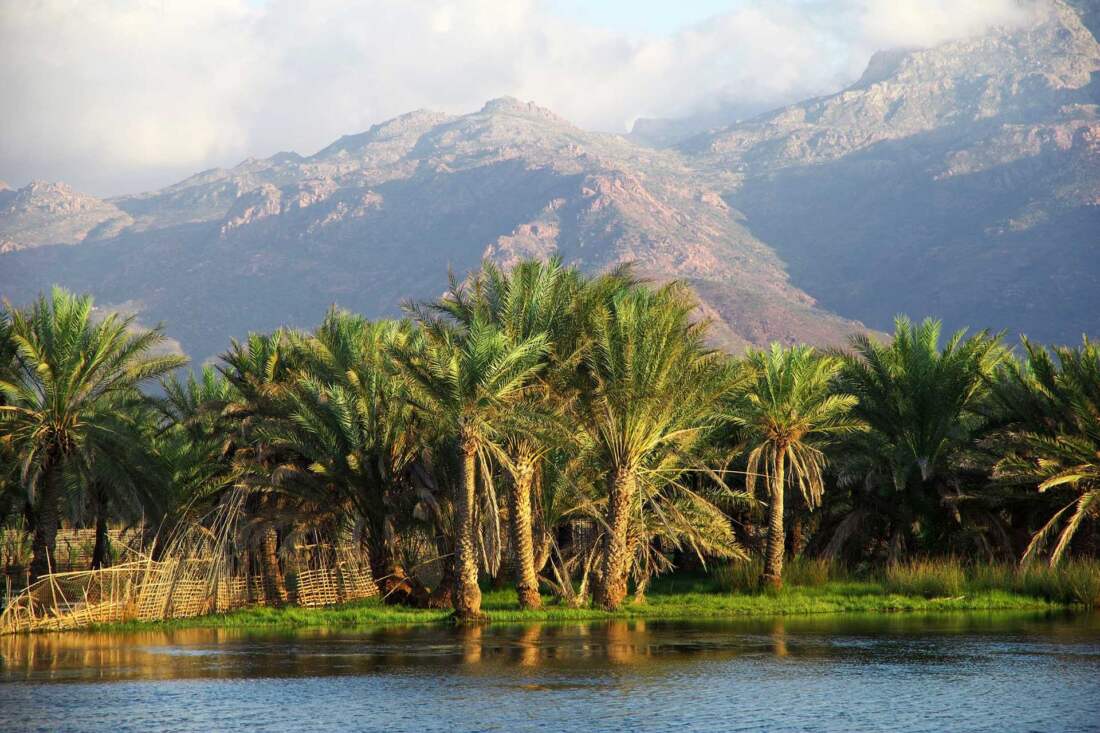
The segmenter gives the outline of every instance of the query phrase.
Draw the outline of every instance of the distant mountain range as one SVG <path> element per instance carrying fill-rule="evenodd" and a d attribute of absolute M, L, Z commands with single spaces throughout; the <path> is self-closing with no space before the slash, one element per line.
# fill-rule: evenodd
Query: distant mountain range
<path fill-rule="evenodd" d="M 312 326 L 331 302 L 374 316 L 396 314 L 401 300 L 431 298 L 443 290 L 447 266 L 463 273 L 486 256 L 508 264 L 522 257 L 556 254 L 591 271 L 630 261 L 648 278 L 686 280 L 697 292 L 720 345 L 735 350 L 772 341 L 836 344 L 863 328 L 887 329 L 894 313 L 941 315 L 949 326 L 990 327 L 1066 343 L 1100 331 L 1100 45 L 1086 24 L 1097 18 L 1096 5 L 1053 2 L 1036 23 L 925 49 L 878 53 L 858 82 L 841 92 L 715 129 L 713 120 L 650 121 L 629 137 L 586 132 L 538 106 L 505 98 L 463 117 L 416 111 L 339 140 L 309 158 L 291 152 L 204 172 L 160 191 L 106 200 L 83 195 L 62 184 L 36 182 L 16 191 L 0 183 L 0 294 L 20 303 L 54 282 L 95 294 L 99 303 L 137 309 L 145 323 L 163 320 L 188 353 L 200 361 L 224 349 L 229 337 L 281 325 Z"/>

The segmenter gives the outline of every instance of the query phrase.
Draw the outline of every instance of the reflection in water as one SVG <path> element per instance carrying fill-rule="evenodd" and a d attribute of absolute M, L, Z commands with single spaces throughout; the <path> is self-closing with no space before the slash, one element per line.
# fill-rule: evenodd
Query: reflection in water
<path fill-rule="evenodd" d="M 518 660 L 520 665 L 524 667 L 535 667 L 539 664 L 541 653 L 539 645 L 539 641 L 542 634 L 543 624 L 536 623 L 525 627 L 520 635 L 519 642 L 520 647 Z"/>
<path fill-rule="evenodd" d="M 1100 617 L 1093 615 L 1072 616 L 963 614 L 930 616 L 837 617 L 728 622 L 661 622 L 626 620 L 592 623 L 446 627 L 412 626 L 369 630 L 311 629 L 293 631 L 203 628 L 120 633 L 74 632 L 0 636 L 0 681 L 88 679 L 181 679 L 201 677 L 323 676 L 409 668 L 453 667 L 457 661 L 466 667 L 585 667 L 595 660 L 603 665 L 648 666 L 737 656 L 842 660 L 861 655 L 871 641 L 891 642 L 874 647 L 874 659 L 922 662 L 949 663 L 958 653 L 957 638 L 964 634 L 988 635 L 1002 646 L 1033 634 L 1050 643 L 1100 643 Z"/>
<path fill-rule="evenodd" d="M 460 627 L 463 653 L 462 658 L 464 663 L 470 665 L 478 664 L 482 661 L 483 655 L 483 627 L 479 625 Z"/>
<path fill-rule="evenodd" d="M 78 715 L 81 729 L 146 730 L 167 727 L 182 730 L 322 727 L 406 730 L 492 728 L 665 730 L 671 728 L 766 730 L 770 728 L 933 730 L 1091 730 L 1100 719 L 1100 616 L 959 615 L 828 617 L 705 623 L 618 621 L 602 623 L 389 628 L 369 631 L 322 629 L 292 632 L 230 629 L 194 629 L 131 633 L 63 633 L 0 637 L 0 706 L 3 730 L 71 728 Z"/>
<path fill-rule="evenodd" d="M 787 645 L 787 641 L 783 619 L 777 618 L 774 622 L 771 632 L 771 636 L 773 640 L 773 651 L 776 657 L 784 657 L 788 656 L 789 652 Z"/>

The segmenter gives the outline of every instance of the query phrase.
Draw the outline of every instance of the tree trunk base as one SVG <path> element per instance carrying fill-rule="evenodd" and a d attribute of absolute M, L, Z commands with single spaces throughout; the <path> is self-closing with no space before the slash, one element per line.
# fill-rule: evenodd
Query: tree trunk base
<path fill-rule="evenodd" d="M 524 610 L 539 610 L 541 607 L 541 597 L 537 589 L 528 587 L 517 587 L 517 592 L 520 608 Z"/>
<path fill-rule="evenodd" d="M 490 619 L 488 615 L 483 612 L 469 613 L 461 613 L 456 610 L 450 617 L 451 622 L 457 626 L 461 626 L 482 625 L 488 623 Z"/>
<path fill-rule="evenodd" d="M 605 588 L 601 589 L 597 596 L 597 602 L 604 610 L 611 611 L 616 611 L 620 610 L 627 595 L 627 589 L 625 580 L 614 582 Z"/>

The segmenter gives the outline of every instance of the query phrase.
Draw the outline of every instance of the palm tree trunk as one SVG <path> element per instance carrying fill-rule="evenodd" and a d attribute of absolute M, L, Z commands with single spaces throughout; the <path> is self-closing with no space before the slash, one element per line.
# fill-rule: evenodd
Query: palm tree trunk
<path fill-rule="evenodd" d="M 275 528 L 269 527 L 263 531 L 261 538 L 261 557 L 265 598 L 267 604 L 281 606 L 287 602 L 287 592 L 285 582 L 278 559 L 277 548 L 278 537 Z"/>
<path fill-rule="evenodd" d="M 778 590 L 782 587 L 782 574 L 785 546 L 784 525 L 783 527 L 785 476 L 785 450 L 779 450 L 775 463 L 769 500 L 769 524 L 765 564 L 762 577 L 762 581 L 765 586 Z"/>
<path fill-rule="evenodd" d="M 476 445 L 472 440 L 463 439 L 460 449 L 461 469 L 460 482 L 455 495 L 455 518 L 456 530 L 455 553 L 455 586 L 453 598 L 456 618 L 461 621 L 473 621 L 481 616 L 481 594 L 478 582 L 474 519 L 474 505 L 476 494 L 476 464 L 477 454 Z"/>
<path fill-rule="evenodd" d="M 95 502 L 96 506 L 96 514 L 95 541 L 91 564 L 93 570 L 106 567 L 109 549 L 108 520 L 108 500 L 105 492 L 97 490 Z"/>
<path fill-rule="evenodd" d="M 520 607 L 524 609 L 539 609 L 541 606 L 535 562 L 532 531 L 531 493 L 535 468 L 533 459 L 522 458 L 519 463 L 510 494 L 511 536 L 515 567 L 516 588 Z"/>
<path fill-rule="evenodd" d="M 54 552 L 59 524 L 59 506 L 62 476 L 60 468 L 54 460 L 48 460 L 42 474 L 42 484 L 38 499 L 32 548 L 33 554 L 30 569 L 30 581 L 33 582 L 40 577 L 57 569 L 54 559 Z"/>
<path fill-rule="evenodd" d="M 607 524 L 604 545 L 602 574 L 597 589 L 597 603 L 608 610 L 618 610 L 627 594 L 627 573 L 629 569 L 630 551 L 628 544 L 628 535 L 631 507 L 636 487 L 636 479 L 632 471 L 621 467 L 616 472 L 610 488 L 608 505 Z"/>

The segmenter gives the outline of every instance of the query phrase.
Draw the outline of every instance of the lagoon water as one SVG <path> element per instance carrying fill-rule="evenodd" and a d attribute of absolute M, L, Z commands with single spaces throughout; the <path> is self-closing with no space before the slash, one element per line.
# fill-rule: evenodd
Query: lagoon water
<path fill-rule="evenodd" d="M 642 622 L 454 628 L 420 627 L 363 631 L 327 630 L 280 632 L 199 629 L 140 633 L 72 633 L 0 638 L 0 731 L 246 731 L 372 730 L 383 731 L 774 731 L 1100 731 L 1100 616 L 969 615 L 830 617 L 710 623 Z"/>

